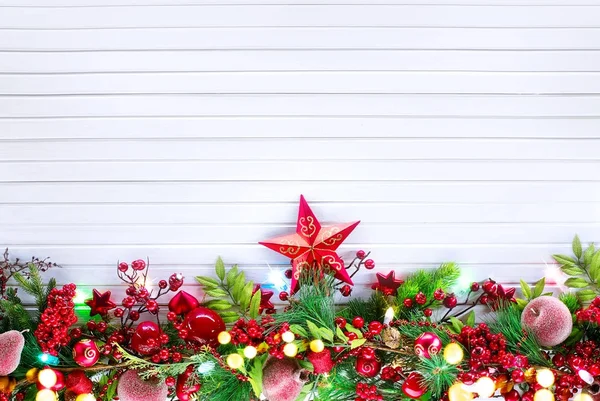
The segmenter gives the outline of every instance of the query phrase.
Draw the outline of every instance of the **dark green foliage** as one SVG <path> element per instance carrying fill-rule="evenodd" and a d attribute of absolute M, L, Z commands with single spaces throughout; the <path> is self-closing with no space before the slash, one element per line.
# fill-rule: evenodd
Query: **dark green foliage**
<path fill-rule="evenodd" d="M 385 312 L 388 307 L 388 304 L 385 298 L 381 292 L 377 291 L 372 294 L 371 297 L 365 300 L 357 298 L 350 300 L 346 306 L 337 314 L 349 320 L 357 316 L 360 316 L 364 318 L 366 322 L 377 320 L 381 321 Z"/>
<path fill-rule="evenodd" d="M 562 293 L 564 294 L 560 294 L 559 298 L 567 307 L 572 314 L 576 312 L 581 306 L 581 304 L 578 298 L 575 294 L 571 293 Z"/>
<path fill-rule="evenodd" d="M 22 331 L 27 330 L 34 330 L 36 326 L 31 316 L 23 305 L 14 288 L 9 288 L 6 292 L 6 299 L 0 299 L 0 314 L 3 318 L 0 322 L 0 331 L 4 332 L 12 330 Z"/>
<path fill-rule="evenodd" d="M 416 370 L 420 372 L 423 377 L 423 381 L 425 385 L 433 395 L 434 399 L 440 399 L 441 395 L 454 383 L 458 374 L 458 370 L 456 366 L 448 364 L 441 355 L 432 355 L 431 358 L 420 358 L 416 365 Z"/>
<path fill-rule="evenodd" d="M 215 366 L 213 370 L 202 376 L 202 386 L 197 395 L 199 400 L 222 401 L 254 400 L 258 399 L 254 395 L 251 384 L 246 381 L 241 381 L 231 372 L 224 369 L 215 362 Z"/>

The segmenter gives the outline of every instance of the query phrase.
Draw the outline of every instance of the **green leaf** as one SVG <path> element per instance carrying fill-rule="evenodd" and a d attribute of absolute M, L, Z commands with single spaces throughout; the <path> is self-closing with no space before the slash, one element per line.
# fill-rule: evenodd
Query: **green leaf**
<path fill-rule="evenodd" d="M 577 298 L 582 302 L 588 302 L 592 300 L 597 296 L 596 292 L 590 289 L 585 289 L 587 290 L 581 290 L 576 293 Z"/>
<path fill-rule="evenodd" d="M 545 285 L 545 277 L 544 277 L 539 280 L 536 283 L 533 290 L 533 298 L 539 297 L 542 293 L 544 289 Z"/>
<path fill-rule="evenodd" d="M 577 276 L 581 275 L 585 273 L 584 270 L 579 267 L 575 266 L 562 265 L 561 270 L 566 274 L 572 276 Z"/>
<path fill-rule="evenodd" d="M 306 330 L 300 325 L 296 324 L 292 324 L 291 326 L 290 324 L 290 331 L 291 331 L 295 334 L 301 337 L 308 338 L 308 334 Z"/>
<path fill-rule="evenodd" d="M 224 323 L 233 323 L 238 321 L 239 319 L 239 315 L 235 314 L 237 315 L 235 316 L 222 317 Z"/>
<path fill-rule="evenodd" d="M 235 282 L 235 278 L 236 278 L 238 274 L 238 270 L 237 265 L 234 265 L 229 271 L 226 276 L 226 279 L 228 287 L 232 287 L 233 286 Z"/>
<path fill-rule="evenodd" d="M 575 266 L 577 265 L 575 260 L 569 256 L 557 254 L 558 255 L 553 255 L 553 257 L 556 261 L 562 265 Z"/>
<path fill-rule="evenodd" d="M 195 276 L 196 281 L 205 287 L 209 289 L 212 288 L 216 288 L 219 286 L 219 282 L 216 280 L 210 277 L 201 276 L 197 276 L 196 278 Z"/>
<path fill-rule="evenodd" d="M 249 379 L 256 397 L 256 398 L 260 398 L 262 392 L 263 372 L 263 367 L 267 357 L 267 355 L 263 355 L 258 357 L 254 358 L 252 365 L 248 371 Z"/>
<path fill-rule="evenodd" d="M 307 326 L 311 335 L 314 339 L 321 339 L 321 334 L 318 326 L 316 325 L 312 322 L 307 320 Z"/>
<path fill-rule="evenodd" d="M 297 362 L 301 368 L 302 368 L 310 372 L 314 372 L 314 365 L 308 361 L 306 360 L 297 360 Z"/>
<path fill-rule="evenodd" d="M 217 311 L 230 309 L 232 306 L 228 301 L 218 299 L 220 300 L 211 300 L 207 302 L 205 306 L 209 308 Z"/>
<path fill-rule="evenodd" d="M 520 280 L 521 290 L 523 294 L 527 299 L 531 299 L 531 295 L 532 295 L 530 287 L 523 279 Z"/>
<path fill-rule="evenodd" d="M 572 245 L 573 252 L 578 259 L 580 259 L 582 255 L 582 246 L 579 238 L 576 234 L 573 240 Z"/>
<path fill-rule="evenodd" d="M 334 339 L 334 335 L 333 331 L 327 328 L 323 327 L 322 326 L 319 330 L 320 333 L 322 338 L 326 340 L 330 343 L 333 343 Z"/>
<path fill-rule="evenodd" d="M 460 320 L 455 317 L 450 317 L 450 320 L 453 331 L 458 334 L 459 333 L 461 333 L 462 329 L 464 326 L 464 325 Z"/>
<path fill-rule="evenodd" d="M 236 276 L 234 284 L 231 290 L 233 297 L 236 302 L 239 302 L 241 295 L 245 285 L 246 285 L 245 277 L 245 273 L 242 271 Z"/>
<path fill-rule="evenodd" d="M 219 288 L 214 288 L 216 289 L 205 289 L 205 292 L 208 296 L 216 298 L 224 297 L 228 296 L 227 292 Z"/>
<path fill-rule="evenodd" d="M 525 301 L 527 300 L 517 298 L 516 301 L 517 305 L 520 310 L 522 310 L 527 306 L 528 302 L 529 301 Z"/>
<path fill-rule="evenodd" d="M 238 317 L 240 316 L 238 312 L 234 311 L 220 311 L 218 312 L 221 317 Z"/>
<path fill-rule="evenodd" d="M 593 255 L 594 255 L 595 251 L 595 246 L 592 242 L 586 249 L 583 256 L 585 266 L 587 266 L 591 263 Z"/>
<path fill-rule="evenodd" d="M 359 338 L 363 338 L 363 334 L 362 332 L 351 325 L 349 324 L 347 324 L 345 328 L 348 332 L 352 332 L 356 334 Z"/>
<path fill-rule="evenodd" d="M 470 327 L 472 327 L 476 324 L 475 323 L 476 316 L 474 311 L 471 311 L 468 315 L 465 324 Z"/>
<path fill-rule="evenodd" d="M 251 318 L 252 319 L 256 319 L 259 315 L 260 306 L 261 300 L 261 291 L 259 290 L 252 296 L 250 304 L 249 314 Z"/>
<path fill-rule="evenodd" d="M 364 338 L 359 338 L 361 339 L 356 339 L 352 341 L 350 345 L 351 345 L 351 349 L 355 349 L 363 345 L 366 341 L 366 339 Z"/>
<path fill-rule="evenodd" d="M 581 278 L 570 278 L 566 280 L 564 284 L 568 287 L 573 288 L 584 288 L 588 286 L 589 284 L 585 279 Z"/>
<path fill-rule="evenodd" d="M 222 281 L 225 279 L 225 266 L 223 261 L 221 257 L 219 256 L 216 263 L 215 268 L 216 274 L 218 278 Z"/>
<path fill-rule="evenodd" d="M 349 339 L 347 338 L 349 337 L 345 336 L 343 332 L 339 326 L 336 326 L 336 335 L 342 342 L 347 343 Z"/>
<path fill-rule="evenodd" d="M 590 275 L 594 280 L 596 283 L 600 277 L 600 251 L 594 254 L 591 260 L 590 267 Z"/>
<path fill-rule="evenodd" d="M 239 301 L 240 307 L 243 311 L 247 310 L 252 296 L 253 288 L 253 282 L 251 281 L 245 285 L 241 292 L 240 300 Z"/>

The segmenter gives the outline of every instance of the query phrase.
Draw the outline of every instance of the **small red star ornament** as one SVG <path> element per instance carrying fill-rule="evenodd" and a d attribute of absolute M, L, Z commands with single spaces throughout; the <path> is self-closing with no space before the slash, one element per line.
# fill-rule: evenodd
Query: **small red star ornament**
<path fill-rule="evenodd" d="M 296 229 L 295 233 L 274 238 L 260 243 L 265 246 L 292 259 L 292 268 L 291 291 L 295 292 L 298 288 L 298 281 L 303 270 L 311 268 L 333 272 L 336 278 L 348 284 L 353 284 L 342 260 L 335 251 L 361 221 L 347 223 L 322 226 L 310 208 L 304 197 L 301 195 Z"/>
<path fill-rule="evenodd" d="M 253 292 L 253 296 L 257 291 L 260 291 L 261 295 L 260 307 L 259 308 L 259 313 L 262 313 L 264 309 L 265 310 L 273 309 L 274 307 L 273 303 L 270 300 L 274 293 L 274 292 L 269 290 L 265 290 L 261 288 L 260 284 L 257 284 L 254 288 Z"/>
<path fill-rule="evenodd" d="M 398 288 L 405 282 L 401 279 L 395 279 L 395 271 L 390 271 L 386 276 L 382 273 L 377 273 L 377 277 L 378 283 L 374 285 L 376 289 L 378 289 L 386 295 L 395 295 Z"/>
<path fill-rule="evenodd" d="M 114 309 L 117 305 L 112 301 L 110 300 L 111 292 L 107 291 L 101 294 L 97 289 L 93 289 L 93 298 L 85 301 L 85 302 L 91 309 L 90 316 L 98 315 L 103 316 L 107 315 L 109 310 Z"/>

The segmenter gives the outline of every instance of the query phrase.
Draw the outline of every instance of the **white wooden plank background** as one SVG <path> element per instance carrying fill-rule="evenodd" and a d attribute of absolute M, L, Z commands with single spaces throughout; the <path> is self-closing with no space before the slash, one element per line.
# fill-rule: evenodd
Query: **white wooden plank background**
<path fill-rule="evenodd" d="M 64 267 L 53 272 L 61 284 L 75 280 L 85 290 L 114 288 L 117 298 L 123 291 L 113 272 L 117 261 L 150 257 L 153 281 L 180 270 L 188 277 L 210 273 L 217 255 L 248 270 L 248 277 L 268 284 L 268 272 L 285 270 L 287 261 L 256 242 L 293 230 L 299 195 L 303 192 L 322 221 L 363 221 L 340 250 L 347 260 L 357 248 L 372 250 L 377 268 L 356 277 L 356 295 L 366 295 L 377 271 L 398 270 L 401 276 L 419 267 L 429 268 L 452 259 L 464 265 L 466 281 L 492 276 L 509 285 L 547 275 L 550 282 L 561 283 L 551 262 L 551 253 L 568 253 L 571 237 L 578 232 L 584 241 L 600 241 L 600 0 L 329 0 L 322 2 L 309 0 L 0 0 L 0 243 L 18 257 L 49 256 Z M 200 289 L 189 280 L 186 289 L 200 296 Z"/>

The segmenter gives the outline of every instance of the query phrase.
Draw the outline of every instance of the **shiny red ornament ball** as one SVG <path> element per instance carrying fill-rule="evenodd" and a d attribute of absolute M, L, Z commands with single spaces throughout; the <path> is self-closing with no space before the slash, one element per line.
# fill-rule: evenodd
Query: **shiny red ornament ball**
<path fill-rule="evenodd" d="M 139 324 L 136 329 L 131 339 L 131 348 L 139 354 L 142 355 L 152 355 L 157 353 L 160 349 L 160 340 L 161 331 L 157 324 L 151 321 L 147 321 Z"/>
<path fill-rule="evenodd" d="M 408 397 L 413 399 L 417 399 L 421 397 L 428 389 L 422 384 L 423 380 L 422 375 L 416 372 L 411 372 L 402 385 L 402 390 L 404 394 Z"/>
<path fill-rule="evenodd" d="M 225 324 L 222 318 L 214 311 L 208 308 L 202 307 L 198 307 L 187 314 L 184 321 L 183 326 L 187 331 L 187 340 L 195 341 L 202 344 L 217 345 L 217 337 L 219 333 L 226 330 Z"/>
<path fill-rule="evenodd" d="M 287 269 L 284 274 L 287 279 L 291 279 L 293 275 L 293 273 L 291 269 Z"/>
<path fill-rule="evenodd" d="M 170 311 L 178 315 L 186 314 L 191 311 L 198 307 L 200 304 L 197 298 L 190 294 L 185 291 L 180 291 L 171 299 L 168 305 Z"/>
<path fill-rule="evenodd" d="M 84 339 L 76 343 L 73 347 L 73 360 L 80 366 L 86 368 L 90 367 L 96 364 L 100 358 L 100 354 L 99 350 L 94 341 L 88 339 Z"/>
<path fill-rule="evenodd" d="M 356 252 L 356 256 L 357 258 L 362 260 L 363 259 L 366 257 L 366 252 L 363 250 L 359 250 Z"/>
<path fill-rule="evenodd" d="M 359 316 L 357 316 L 352 320 L 352 324 L 355 328 L 360 329 L 363 327 L 364 327 L 364 323 L 365 323 L 363 318 Z"/>
<path fill-rule="evenodd" d="M 369 332 L 373 335 L 379 335 L 383 329 L 383 325 L 381 322 L 377 321 L 373 321 L 369 323 L 368 328 Z"/>
<path fill-rule="evenodd" d="M 381 362 L 375 358 L 368 359 L 361 356 L 359 356 L 356 361 L 355 368 L 358 374 L 364 377 L 369 378 L 375 377 L 379 374 L 381 367 Z"/>
<path fill-rule="evenodd" d="M 374 268 L 375 268 L 375 262 L 371 259 L 369 259 L 364 262 L 365 268 L 370 270 Z"/>
<path fill-rule="evenodd" d="M 121 272 L 126 272 L 128 270 L 129 266 L 126 262 L 120 262 L 118 266 L 118 270 Z"/>
<path fill-rule="evenodd" d="M 341 287 L 340 291 L 342 295 L 342 296 L 346 297 L 350 296 L 352 291 L 352 287 L 351 286 L 346 284 L 342 287 Z"/>
<path fill-rule="evenodd" d="M 504 398 L 505 401 L 519 401 L 521 398 L 520 394 L 515 390 L 514 389 L 506 393 L 502 394 Z"/>
<path fill-rule="evenodd" d="M 279 293 L 279 299 L 282 301 L 287 301 L 289 299 L 289 295 L 288 292 L 284 291 L 283 291 Z"/>
<path fill-rule="evenodd" d="M 457 300 L 456 296 L 453 294 L 449 294 L 443 301 L 443 305 L 447 308 L 451 309 L 457 306 L 458 301 Z"/>
<path fill-rule="evenodd" d="M 414 351 L 417 356 L 429 359 L 433 355 L 437 354 L 441 351 L 442 347 L 442 343 L 439 337 L 435 334 L 431 332 L 424 332 L 415 340 Z"/>
<path fill-rule="evenodd" d="M 146 262 L 143 260 L 140 259 L 133 261 L 131 264 L 132 269 L 138 271 L 144 270 L 146 267 Z"/>

